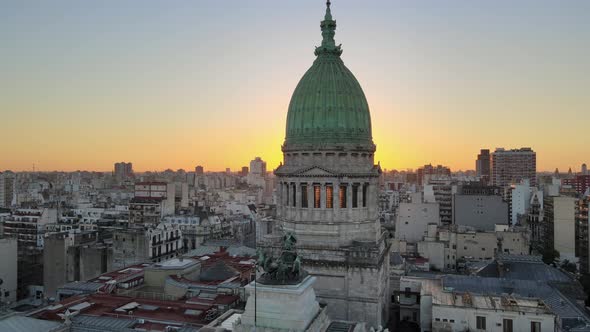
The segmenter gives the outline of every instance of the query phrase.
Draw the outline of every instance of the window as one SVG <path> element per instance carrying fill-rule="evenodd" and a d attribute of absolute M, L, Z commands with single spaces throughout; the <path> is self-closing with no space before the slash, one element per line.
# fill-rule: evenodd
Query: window
<path fill-rule="evenodd" d="M 347 185 L 340 185 L 339 196 L 339 202 L 340 208 L 347 208 Z"/>
<path fill-rule="evenodd" d="M 362 193 L 362 206 L 365 207 L 367 206 L 367 200 L 368 184 L 364 183 L 362 188 L 363 192 Z"/>
<path fill-rule="evenodd" d="M 541 332 L 541 323 L 539 322 L 531 322 L 531 332 Z"/>
<path fill-rule="evenodd" d="M 481 330 L 485 330 L 486 328 L 486 317 L 480 316 L 476 316 L 476 328 Z"/>
<path fill-rule="evenodd" d="M 314 187 L 314 208 L 320 208 L 321 206 L 321 187 L 319 184 L 315 184 Z"/>
<path fill-rule="evenodd" d="M 503 319 L 503 332 L 513 332 L 513 320 L 511 319 Z"/>
<path fill-rule="evenodd" d="M 440 321 L 440 318 L 435 318 L 435 321 Z"/>
<path fill-rule="evenodd" d="M 326 185 L 326 208 L 333 208 L 333 189 L 332 185 Z"/>
<path fill-rule="evenodd" d="M 453 323 L 456 321 L 453 319 L 448 320 L 451 322 L 449 323 Z"/>
<path fill-rule="evenodd" d="M 301 204 L 303 208 L 307 208 L 308 206 L 308 199 L 307 190 L 307 186 L 306 184 L 302 184 L 301 187 L 301 191 L 302 199 Z"/>
<path fill-rule="evenodd" d="M 292 184 L 292 206 L 295 207 L 296 207 L 296 184 Z"/>
<path fill-rule="evenodd" d="M 358 192 L 359 186 L 360 185 L 356 184 L 352 186 L 352 207 L 354 208 L 358 208 Z"/>

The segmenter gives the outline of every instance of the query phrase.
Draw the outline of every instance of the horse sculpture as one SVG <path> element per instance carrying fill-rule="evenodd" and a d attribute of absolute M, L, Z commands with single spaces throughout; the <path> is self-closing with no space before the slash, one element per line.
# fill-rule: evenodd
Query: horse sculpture
<path fill-rule="evenodd" d="M 264 271 L 259 280 L 261 283 L 278 284 L 290 284 L 300 282 L 304 276 L 304 272 L 302 269 L 301 257 L 295 252 L 295 245 L 297 241 L 294 235 L 290 233 L 288 233 L 283 236 L 283 249 L 278 258 L 275 259 L 268 254 L 262 251 L 261 249 L 257 250 L 257 264 L 260 271 Z"/>

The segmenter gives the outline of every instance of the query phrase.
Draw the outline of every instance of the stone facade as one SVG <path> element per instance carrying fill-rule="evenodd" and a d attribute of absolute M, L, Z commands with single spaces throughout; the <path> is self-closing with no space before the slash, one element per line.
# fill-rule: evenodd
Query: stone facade
<path fill-rule="evenodd" d="M 389 247 L 382 232 L 378 214 L 378 195 L 380 167 L 374 164 L 375 145 L 372 141 L 370 115 L 367 102 L 359 83 L 345 66 L 340 58 L 342 51 L 333 40 L 336 24 L 332 18 L 329 3 L 325 17 L 321 24 L 323 40 L 321 46 L 316 48 L 316 60 L 300 81 L 292 97 L 287 118 L 285 143 L 282 147 L 284 162 L 274 171 L 277 178 L 277 220 L 283 232 L 293 233 L 297 239 L 297 252 L 303 259 L 303 268 L 317 279 L 314 287 L 318 300 L 327 304 L 327 310 L 331 319 L 364 322 L 372 326 L 387 323 L 390 296 L 389 291 Z M 274 235 L 266 234 L 258 245 L 279 250 L 281 245 L 272 241 Z"/>
<path fill-rule="evenodd" d="M 179 226 L 174 224 L 160 224 L 156 226 L 155 225 L 135 226 L 115 231 L 113 239 L 113 268 L 118 269 L 134 264 L 150 262 L 158 262 L 178 256 L 183 251 L 182 233 Z"/>
<path fill-rule="evenodd" d="M 236 327 L 236 331 L 249 331 L 253 328 L 261 328 L 270 331 L 304 331 L 315 332 L 324 331 L 329 322 L 326 316 L 322 311 L 318 303 L 312 286 L 316 278 L 309 276 L 300 283 L 295 285 L 264 285 L 262 284 L 254 285 L 254 282 L 246 286 L 246 291 L 250 294 L 240 322 Z"/>
<path fill-rule="evenodd" d="M 88 280 L 108 271 L 112 269 L 112 248 L 104 244 L 97 241 L 97 232 L 72 233 L 67 232 L 51 233 L 46 236 L 43 254 L 43 284 L 45 288 L 45 295 L 49 297 L 56 297 L 58 288 L 69 282 Z"/>

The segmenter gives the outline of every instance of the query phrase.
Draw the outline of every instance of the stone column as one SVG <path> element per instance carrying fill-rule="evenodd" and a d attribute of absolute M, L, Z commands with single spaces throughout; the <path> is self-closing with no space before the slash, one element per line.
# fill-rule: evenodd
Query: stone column
<path fill-rule="evenodd" d="M 364 197 L 363 196 L 363 192 L 364 182 L 362 182 L 359 184 L 358 191 L 359 191 L 358 196 L 359 202 L 358 204 L 359 208 L 363 208 L 363 201 Z"/>
<path fill-rule="evenodd" d="M 333 214 L 335 218 L 339 218 L 340 210 L 339 194 L 340 192 L 340 182 L 338 181 L 334 181 L 333 184 L 333 198 L 334 202 L 333 203 L 333 207 L 334 211 Z"/>
<path fill-rule="evenodd" d="M 301 186 L 301 182 L 297 181 L 295 184 L 296 192 L 296 207 L 299 208 L 302 206 L 302 194 L 300 184 Z"/>
<path fill-rule="evenodd" d="M 352 187 L 353 187 L 351 182 L 347 183 L 347 218 L 349 218 L 349 220 L 352 216 L 352 193 Z"/>
<path fill-rule="evenodd" d="M 308 193 L 307 197 L 308 205 L 308 209 L 313 209 L 313 182 L 307 182 L 307 191 Z"/>
<path fill-rule="evenodd" d="M 289 202 L 288 195 L 288 186 L 287 182 L 283 182 L 282 185 L 282 192 L 283 198 L 282 202 L 284 207 L 288 206 L 288 200 Z"/>
<path fill-rule="evenodd" d="M 321 184 L 320 182 L 320 209 L 324 210 L 326 207 L 326 198 L 327 200 L 326 193 L 326 185 L 323 181 Z"/>
<path fill-rule="evenodd" d="M 287 202 L 287 206 L 292 207 L 293 205 L 293 185 L 290 181 L 288 184 L 287 182 L 287 196 L 289 201 Z"/>
<path fill-rule="evenodd" d="M 292 198 L 292 202 L 291 206 L 294 207 L 296 207 L 298 202 L 297 197 L 297 192 L 298 194 L 297 187 L 296 183 L 291 183 L 291 190 Z"/>

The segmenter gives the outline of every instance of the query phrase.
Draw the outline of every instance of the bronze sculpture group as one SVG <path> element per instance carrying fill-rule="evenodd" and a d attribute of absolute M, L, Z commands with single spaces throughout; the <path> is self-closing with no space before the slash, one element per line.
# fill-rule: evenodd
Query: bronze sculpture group
<path fill-rule="evenodd" d="M 297 241 L 294 235 L 290 233 L 288 233 L 283 236 L 282 250 L 278 258 L 273 257 L 259 248 L 256 253 L 258 257 L 257 262 L 258 271 L 262 272 L 261 276 L 258 278 L 258 282 L 265 284 L 295 284 L 299 282 L 305 277 L 305 273 L 302 269 L 301 257 L 295 252 L 295 246 Z"/>

